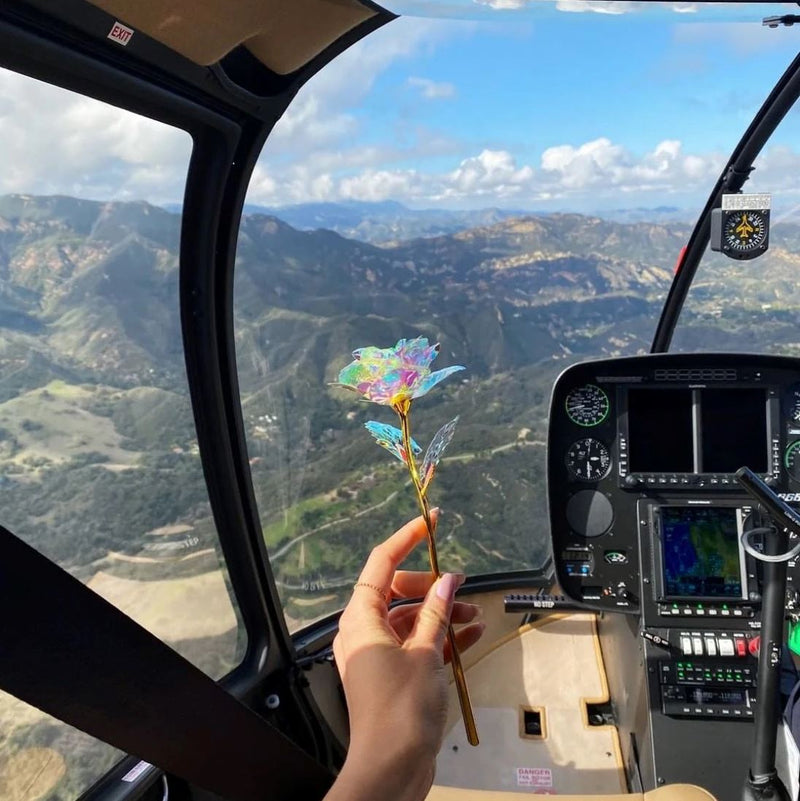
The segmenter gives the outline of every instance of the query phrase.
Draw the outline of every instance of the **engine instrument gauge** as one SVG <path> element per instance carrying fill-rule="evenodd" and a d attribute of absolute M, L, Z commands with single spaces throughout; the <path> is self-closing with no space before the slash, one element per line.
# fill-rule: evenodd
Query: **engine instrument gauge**
<path fill-rule="evenodd" d="M 800 439 L 788 445 L 784 454 L 784 465 L 791 478 L 796 481 L 800 481 Z"/>
<path fill-rule="evenodd" d="M 611 458 L 609 450 L 603 443 L 596 439 L 587 437 L 573 443 L 569 448 L 565 457 L 565 464 L 571 476 L 582 481 L 599 481 L 607 476 L 611 468 Z"/>
<path fill-rule="evenodd" d="M 567 415 L 572 422 L 580 426 L 587 427 L 598 425 L 606 419 L 610 407 L 608 395 L 599 386 L 589 384 L 570 390 L 566 398 L 565 404 Z"/>

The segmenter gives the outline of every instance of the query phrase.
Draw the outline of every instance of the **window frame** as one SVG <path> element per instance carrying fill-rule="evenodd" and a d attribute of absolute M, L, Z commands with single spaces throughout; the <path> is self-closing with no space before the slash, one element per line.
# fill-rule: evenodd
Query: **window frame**
<path fill-rule="evenodd" d="M 154 119 L 188 132 L 194 143 L 187 175 L 181 229 L 179 289 L 181 322 L 187 374 L 201 460 L 218 537 L 248 641 L 242 662 L 218 683 L 243 703 L 259 710 L 271 686 L 282 687 L 282 710 L 292 729 L 286 733 L 324 765 L 331 767 L 334 751 L 326 725 L 295 671 L 295 647 L 287 631 L 258 522 L 239 400 L 233 333 L 233 272 L 238 226 L 250 175 L 267 136 L 302 84 L 337 54 L 395 16 L 383 12 L 349 32 L 302 69 L 289 76 L 272 76 L 269 96 L 258 97 L 234 85 L 217 65 L 207 68 L 192 63 L 139 33 L 125 50 L 105 37 L 115 18 L 81 0 L 62 0 L 55 9 L 47 0 L 30 0 L 0 9 L 0 67 Z M 146 770 L 141 780 L 121 789 L 117 779 L 139 760 L 129 756 L 83 794 L 83 798 L 139 797 L 160 776 L 160 770 Z"/>

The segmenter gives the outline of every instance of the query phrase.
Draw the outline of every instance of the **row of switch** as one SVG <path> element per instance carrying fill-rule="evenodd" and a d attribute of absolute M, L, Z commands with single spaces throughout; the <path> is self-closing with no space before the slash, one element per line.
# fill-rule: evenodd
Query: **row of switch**
<path fill-rule="evenodd" d="M 681 634 L 680 639 L 680 650 L 683 655 L 690 656 L 698 656 L 745 657 L 748 653 L 748 641 L 743 637 L 718 637 L 707 635 L 702 636 Z"/>
<path fill-rule="evenodd" d="M 663 684 L 713 685 L 724 684 L 722 685 L 743 684 L 752 687 L 755 683 L 755 668 L 736 667 L 742 663 L 730 663 L 721 665 L 713 663 L 669 662 L 661 662 L 661 680 Z"/>
<path fill-rule="evenodd" d="M 663 616 L 724 617 L 729 617 L 748 618 L 753 616 L 753 608 L 746 606 L 729 608 L 726 604 L 721 607 L 707 606 L 680 606 L 676 604 L 661 604 L 659 607 L 659 614 Z"/>

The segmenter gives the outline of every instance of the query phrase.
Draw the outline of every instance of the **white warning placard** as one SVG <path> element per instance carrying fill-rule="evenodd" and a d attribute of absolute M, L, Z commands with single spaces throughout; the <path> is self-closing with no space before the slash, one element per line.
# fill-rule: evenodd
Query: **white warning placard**
<path fill-rule="evenodd" d="M 516 767 L 517 787 L 542 788 L 551 788 L 553 785 L 552 770 L 547 768 Z"/>

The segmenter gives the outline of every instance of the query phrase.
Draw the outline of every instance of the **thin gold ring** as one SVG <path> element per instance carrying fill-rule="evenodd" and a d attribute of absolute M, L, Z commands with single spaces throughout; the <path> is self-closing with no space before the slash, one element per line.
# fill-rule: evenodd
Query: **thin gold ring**
<path fill-rule="evenodd" d="M 371 583 L 365 582 L 358 582 L 354 585 L 354 589 L 358 587 L 363 587 L 371 589 L 379 593 L 381 597 L 384 601 L 388 603 L 386 591 L 378 586 Z"/>

